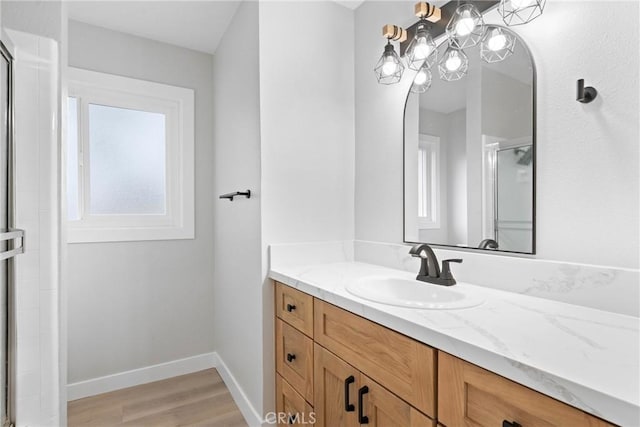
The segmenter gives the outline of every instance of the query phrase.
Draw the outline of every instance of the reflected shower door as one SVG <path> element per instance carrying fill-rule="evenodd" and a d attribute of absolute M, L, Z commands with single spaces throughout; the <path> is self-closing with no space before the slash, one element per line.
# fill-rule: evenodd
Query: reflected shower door
<path fill-rule="evenodd" d="M 495 236 L 501 250 L 517 252 L 531 252 L 533 245 L 532 239 L 533 211 L 532 207 L 533 193 L 533 178 L 532 145 L 517 146 L 498 150 L 496 156 L 496 195 L 495 218 Z"/>

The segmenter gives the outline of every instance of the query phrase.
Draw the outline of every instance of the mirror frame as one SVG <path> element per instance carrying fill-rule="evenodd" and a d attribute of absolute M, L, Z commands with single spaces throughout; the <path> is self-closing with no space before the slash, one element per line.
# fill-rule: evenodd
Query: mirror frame
<path fill-rule="evenodd" d="M 406 173 L 405 156 L 406 128 L 405 124 L 406 116 L 406 110 L 409 99 L 412 94 L 410 85 L 405 101 L 403 113 L 402 163 L 403 161 L 402 174 L 402 192 L 403 198 L 402 221 L 402 241 L 413 245 L 425 243 L 433 247 L 454 250 L 475 252 L 489 254 L 493 253 L 503 255 L 532 256 L 536 255 L 536 242 L 537 220 L 536 216 L 537 206 L 537 73 L 536 64 L 531 51 L 520 35 L 513 31 L 508 27 L 501 25 L 494 25 L 508 30 L 514 35 L 531 59 L 532 71 L 532 144 L 533 155 L 532 176 L 532 241 L 531 252 L 526 252 L 486 249 L 474 247 L 468 247 L 429 242 L 420 242 L 410 241 L 406 239 Z M 442 35 L 438 39 L 437 49 L 440 50 L 441 46 L 447 42 L 446 36 Z"/>

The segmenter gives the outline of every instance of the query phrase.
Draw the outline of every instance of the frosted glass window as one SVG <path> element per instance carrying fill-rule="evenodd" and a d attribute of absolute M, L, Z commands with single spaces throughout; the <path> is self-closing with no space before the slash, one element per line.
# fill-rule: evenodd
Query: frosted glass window
<path fill-rule="evenodd" d="M 194 162 L 195 128 L 195 99 L 193 89 L 184 88 L 70 67 L 68 71 L 69 82 L 68 115 L 68 137 L 66 142 L 67 182 L 65 199 L 69 207 L 67 230 L 67 242 L 72 243 L 189 239 L 195 237 L 195 185 Z"/>
<path fill-rule="evenodd" d="M 79 188 L 79 182 L 78 155 L 79 151 L 78 142 L 78 100 L 74 97 L 68 97 L 67 124 L 67 162 L 66 166 L 67 192 L 67 211 L 69 220 L 76 220 L 80 219 Z"/>
<path fill-rule="evenodd" d="M 165 118 L 164 114 L 94 104 L 89 104 L 89 155 L 90 159 L 89 180 L 89 213 L 94 215 L 117 214 L 166 214 L 166 149 Z"/>

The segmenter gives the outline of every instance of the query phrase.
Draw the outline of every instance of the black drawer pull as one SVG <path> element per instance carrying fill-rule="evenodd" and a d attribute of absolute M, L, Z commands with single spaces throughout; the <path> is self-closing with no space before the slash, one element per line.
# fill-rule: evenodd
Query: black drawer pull
<path fill-rule="evenodd" d="M 345 379 L 344 384 L 345 406 L 345 411 L 347 412 L 351 412 L 355 411 L 355 407 L 354 405 L 350 403 L 349 390 L 350 383 L 351 384 L 355 382 L 355 377 L 352 375 Z"/>
<path fill-rule="evenodd" d="M 368 416 L 365 416 L 364 413 L 363 396 L 369 392 L 369 390 L 368 386 L 364 386 L 359 389 L 358 394 L 358 413 L 359 423 L 362 424 L 368 424 L 369 420 Z"/>
<path fill-rule="evenodd" d="M 287 304 L 286 306 L 286 310 L 289 312 L 291 312 L 295 310 L 296 308 L 296 306 L 291 304 Z"/>
<path fill-rule="evenodd" d="M 286 356 L 287 361 L 290 363 L 294 360 L 296 359 L 296 358 L 295 354 L 288 353 Z"/>
<path fill-rule="evenodd" d="M 506 420 L 503 420 L 502 427 L 522 427 L 520 424 L 514 421 L 510 422 Z"/>

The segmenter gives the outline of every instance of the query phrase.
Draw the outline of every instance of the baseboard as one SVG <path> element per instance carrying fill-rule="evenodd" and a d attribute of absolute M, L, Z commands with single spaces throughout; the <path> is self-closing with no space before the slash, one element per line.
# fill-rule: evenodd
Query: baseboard
<path fill-rule="evenodd" d="M 231 394 L 235 402 L 242 414 L 249 427 L 261 427 L 267 425 L 259 414 L 255 409 L 238 383 L 222 359 L 214 352 L 217 370 Z"/>
<path fill-rule="evenodd" d="M 70 384 L 67 385 L 67 399 L 70 401 L 103 393 L 173 377 L 215 367 L 218 360 L 218 355 L 214 352 L 172 361 L 106 376 Z"/>

